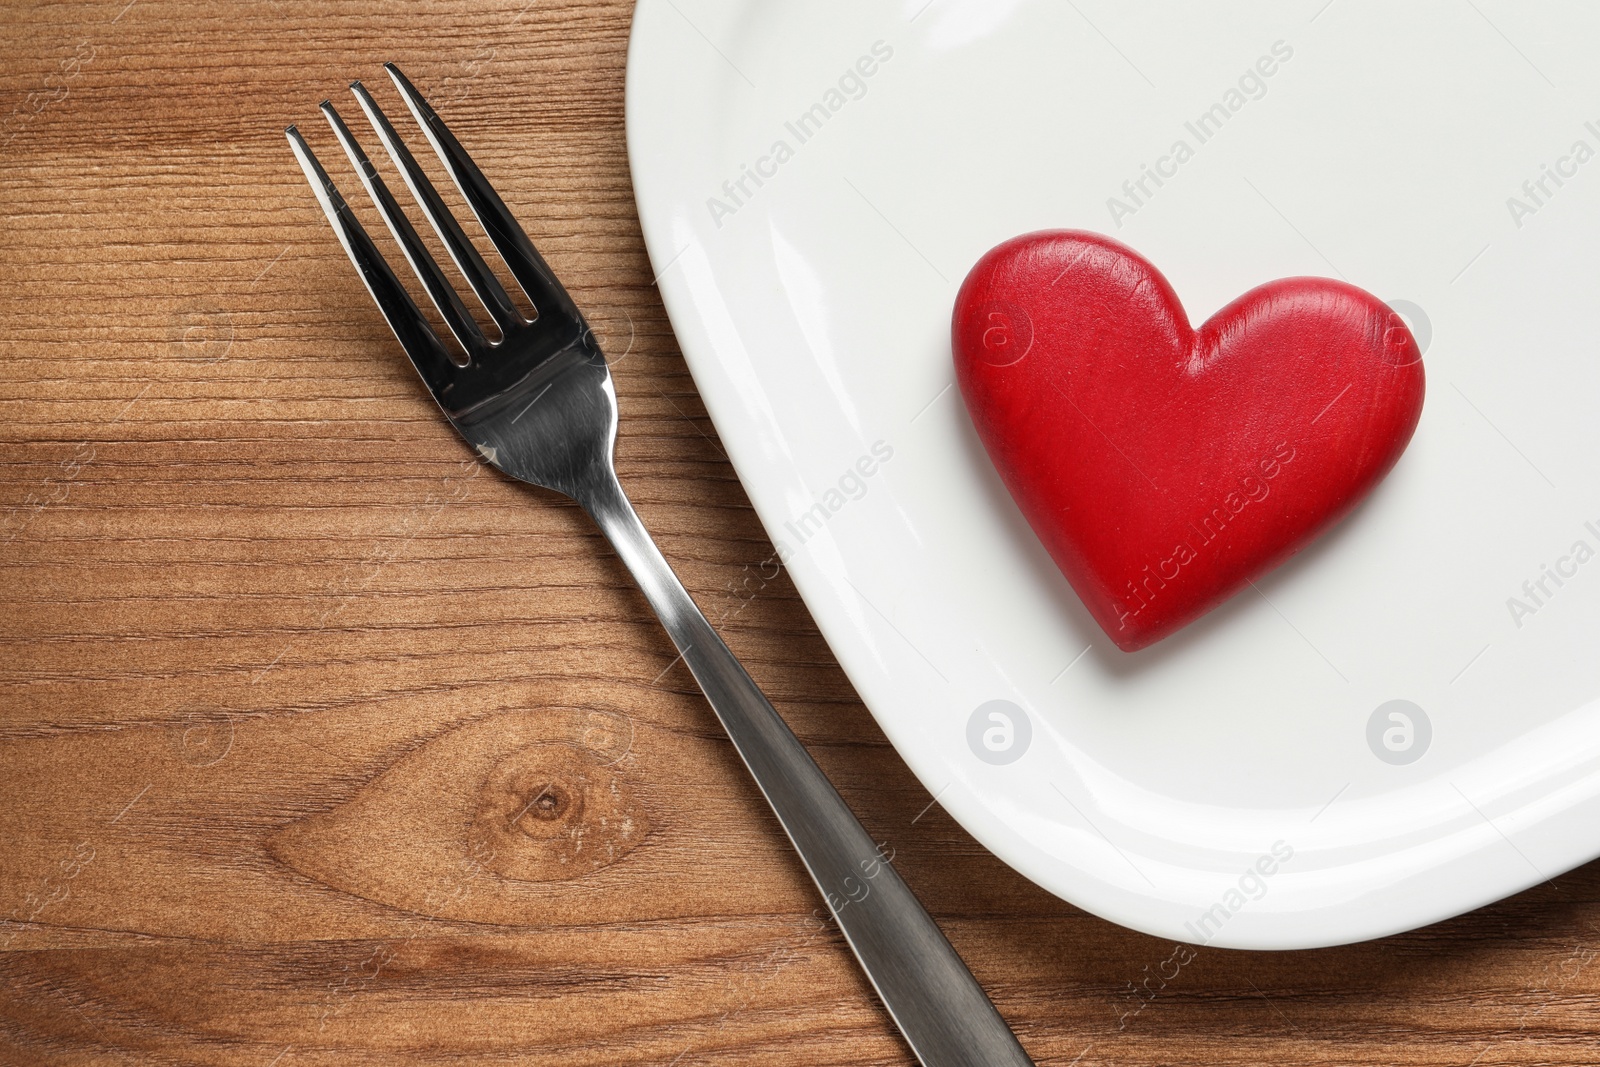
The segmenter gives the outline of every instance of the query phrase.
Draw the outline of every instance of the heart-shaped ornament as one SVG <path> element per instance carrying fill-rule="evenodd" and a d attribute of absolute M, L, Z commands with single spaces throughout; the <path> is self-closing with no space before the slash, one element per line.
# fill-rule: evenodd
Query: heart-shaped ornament
<path fill-rule="evenodd" d="M 1033 529 L 1100 626 L 1125 652 L 1143 648 L 1198 618 L 1286 559 L 1346 515 L 1393 467 L 1413 435 L 1423 404 L 1424 376 L 1419 349 L 1403 320 L 1378 298 L 1350 285 L 1322 278 L 1288 278 L 1251 290 L 1194 330 L 1170 284 L 1152 264 L 1118 242 L 1090 232 L 1046 231 L 1015 238 L 988 252 L 969 273 L 957 298 L 952 331 L 957 378 L 980 437 L 1003 480 Z"/>

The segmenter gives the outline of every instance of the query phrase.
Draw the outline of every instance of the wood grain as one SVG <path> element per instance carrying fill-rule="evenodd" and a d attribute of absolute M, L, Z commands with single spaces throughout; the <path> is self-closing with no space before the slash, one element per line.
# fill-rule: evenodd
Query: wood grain
<path fill-rule="evenodd" d="M 634 212 L 623 143 L 623 73 L 630 7 L 617 0 L 314 3 L 16 2 L 0 7 L 0 204 L 0 837 L 0 1064 L 906 1064 L 910 1061 L 645 604 L 576 509 L 476 466 L 427 400 L 320 218 L 280 134 L 295 119 L 330 153 L 314 105 L 393 58 L 434 97 L 609 341 L 623 410 L 618 466 L 642 513 L 690 588 L 941 922 L 1041 1064 L 1586 1064 L 1600 1061 L 1600 868 L 1590 866 L 1481 912 L 1401 937 L 1332 951 L 1260 955 L 1202 949 L 1171 978 L 1174 946 L 1109 925 L 1050 897 L 1005 868 L 958 830 L 901 766 L 852 692 L 786 579 L 761 568 L 771 551 L 700 406 L 654 291 Z"/>

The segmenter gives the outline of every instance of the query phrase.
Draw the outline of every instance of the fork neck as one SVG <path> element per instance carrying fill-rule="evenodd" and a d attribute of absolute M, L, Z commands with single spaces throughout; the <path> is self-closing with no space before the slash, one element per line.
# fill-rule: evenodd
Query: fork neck
<path fill-rule="evenodd" d="M 607 463 L 603 473 L 593 478 L 581 493 L 573 496 L 605 535 L 630 572 L 680 651 L 704 639 L 710 626 L 677 577 L 634 510 L 612 468 Z"/>

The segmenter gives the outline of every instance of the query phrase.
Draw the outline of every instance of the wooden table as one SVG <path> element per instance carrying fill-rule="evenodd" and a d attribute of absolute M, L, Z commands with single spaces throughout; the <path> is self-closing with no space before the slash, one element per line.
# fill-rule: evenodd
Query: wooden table
<path fill-rule="evenodd" d="M 441 107 L 608 340 L 622 407 L 620 475 L 686 583 L 946 929 L 1040 1064 L 1592 1064 L 1600 1061 L 1599 867 L 1590 865 L 1511 900 L 1423 931 L 1344 949 L 1271 955 L 1175 947 L 1086 915 L 1023 881 L 959 830 L 902 766 L 847 683 L 786 578 L 762 567 L 771 554 L 677 352 L 640 239 L 623 147 L 623 74 L 630 8 L 620 0 L 311 3 L 25 2 L 0 7 L 0 204 L 0 782 L 0 1064 L 906 1064 L 909 1059 L 662 631 L 578 510 L 477 466 L 425 397 L 314 205 L 280 130 L 297 120 L 344 173 L 315 104 L 361 75 L 388 97 L 378 65 L 393 58 Z"/>

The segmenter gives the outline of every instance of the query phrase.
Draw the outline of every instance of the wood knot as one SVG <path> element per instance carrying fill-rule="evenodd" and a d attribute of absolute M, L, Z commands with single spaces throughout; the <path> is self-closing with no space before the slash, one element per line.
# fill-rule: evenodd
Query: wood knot
<path fill-rule="evenodd" d="M 611 865 L 634 848 L 648 832 L 648 821 L 612 768 L 596 760 L 590 752 L 568 743 L 533 745 L 510 754 L 491 769 L 482 786 L 470 833 L 472 848 L 486 866 L 506 877 L 530 882 L 572 878 Z"/>
<path fill-rule="evenodd" d="M 531 797 L 512 824 L 518 825 L 531 836 L 538 836 L 537 824 L 555 822 L 581 811 L 581 796 L 575 796 L 565 782 L 556 780 L 522 788 Z"/>
<path fill-rule="evenodd" d="M 498 714 L 448 730 L 407 752 L 337 805 L 281 827 L 269 841 L 273 855 L 308 878 L 364 898 L 427 915 L 496 923 L 549 922 L 553 915 L 587 915 L 595 908 L 596 896 L 632 901 L 637 891 L 630 877 L 596 879 L 594 873 L 627 857 L 650 833 L 650 822 L 630 783 L 640 768 L 630 756 L 634 742 L 633 720 L 608 712 L 561 708 Z M 586 879 L 568 890 L 562 881 Z"/>

